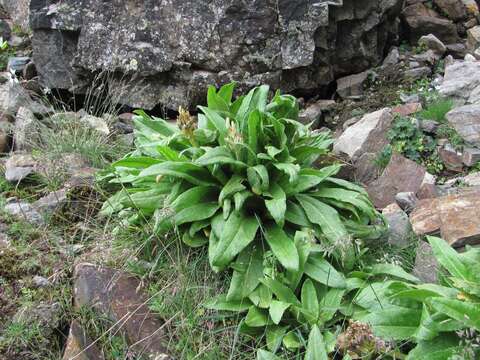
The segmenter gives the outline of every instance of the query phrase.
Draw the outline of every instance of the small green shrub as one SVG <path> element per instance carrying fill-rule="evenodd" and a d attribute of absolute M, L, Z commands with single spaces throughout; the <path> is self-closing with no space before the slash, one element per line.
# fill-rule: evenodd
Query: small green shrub
<path fill-rule="evenodd" d="M 438 98 L 431 103 L 423 110 L 419 114 L 419 116 L 424 119 L 432 120 L 436 121 L 440 123 L 445 123 L 445 117 L 448 112 L 453 109 L 454 105 L 453 100 L 449 99 L 444 99 Z"/>
<path fill-rule="evenodd" d="M 376 166 L 380 169 L 385 169 L 388 165 L 391 159 L 393 153 L 393 149 L 391 145 L 389 144 L 383 148 L 381 152 L 379 152 L 374 162 Z"/>
<path fill-rule="evenodd" d="M 218 310 L 247 312 L 241 331 L 258 334 L 266 326 L 267 349 L 273 354 L 282 344 L 292 350 L 306 348 L 306 359 L 321 359 L 317 355 L 332 351 L 332 333 L 319 329 L 339 321 L 342 301 L 351 289 L 343 272 L 354 270 L 360 255 L 356 240 L 378 238 L 384 231 L 383 221 L 360 186 L 334 177 L 342 166 L 335 163 L 315 169 L 314 164 L 326 161 L 332 142 L 328 133 L 313 131 L 298 122 L 298 103 L 293 96 L 277 94 L 268 102 L 269 87 L 261 86 L 232 102 L 234 84 L 228 84 L 217 91 L 212 86 L 208 92 L 208 107 L 200 107 L 199 121 L 181 108 L 177 126 L 139 111 L 135 121 L 137 150 L 112 165 L 112 172 L 101 177 L 123 188 L 106 202 L 102 211 L 103 215 L 119 214 L 127 223 L 140 226 L 152 220 L 157 234 L 178 233 L 185 244 L 192 247 L 207 246 L 210 265 L 216 273 L 230 268 L 233 273 L 228 293 L 211 300 L 209 307 Z M 262 349 L 258 356 L 267 356 Z M 330 340 L 324 344 L 324 336 Z"/>

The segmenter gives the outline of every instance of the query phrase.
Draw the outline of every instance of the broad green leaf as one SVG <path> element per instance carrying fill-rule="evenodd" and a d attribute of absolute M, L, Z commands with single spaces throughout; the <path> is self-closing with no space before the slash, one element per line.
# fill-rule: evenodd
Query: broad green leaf
<path fill-rule="evenodd" d="M 415 333 L 420 324 L 422 311 L 418 309 L 402 308 L 391 308 L 384 310 L 380 310 L 370 314 L 361 319 L 371 325 L 376 335 L 386 339 L 401 340 L 405 340 L 411 338 Z"/>
<path fill-rule="evenodd" d="M 269 175 L 267 170 L 265 166 L 261 165 L 256 166 L 247 168 L 247 173 L 248 181 L 252 189 L 252 192 L 258 195 L 262 194 L 263 192 L 268 190 L 269 186 Z"/>
<path fill-rule="evenodd" d="M 195 185 L 216 185 L 216 181 L 207 170 L 197 165 L 187 162 L 174 162 L 168 161 L 159 164 L 153 165 L 140 172 L 139 177 L 158 176 L 160 175 L 171 176 L 183 179 Z"/>
<path fill-rule="evenodd" d="M 272 251 L 280 263 L 288 270 L 297 271 L 299 267 L 299 256 L 295 245 L 293 240 L 282 230 L 282 228 L 275 224 L 265 226 L 265 237 Z"/>
<path fill-rule="evenodd" d="M 226 123 L 225 119 L 221 116 L 215 111 L 207 107 L 199 106 L 199 108 L 205 115 L 207 119 L 212 125 L 219 133 L 220 134 L 219 139 L 220 145 L 223 145 L 225 142 L 224 138 L 225 139 L 227 135 L 227 130 Z"/>
<path fill-rule="evenodd" d="M 257 352 L 257 360 L 281 360 L 279 357 L 272 353 L 268 351 L 261 349 L 260 348 Z"/>
<path fill-rule="evenodd" d="M 297 271 L 287 271 L 287 278 L 289 282 L 289 286 L 292 288 L 297 288 L 304 274 L 304 268 L 310 253 L 312 245 L 312 238 L 308 232 L 300 231 L 296 231 L 294 241 L 299 257 L 299 267 Z"/>
<path fill-rule="evenodd" d="M 336 174 L 341 169 L 341 165 L 336 164 L 334 165 L 328 166 L 321 169 L 302 169 L 299 173 L 299 178 L 296 184 L 292 186 L 292 190 L 296 193 L 301 193 L 314 187 L 318 185 L 323 182 L 327 178 Z"/>
<path fill-rule="evenodd" d="M 308 321 L 311 325 L 315 324 L 318 320 L 320 309 L 320 307 L 315 287 L 313 283 L 309 278 L 304 283 L 302 287 L 301 294 L 302 312 Z"/>
<path fill-rule="evenodd" d="M 428 301 L 435 310 L 447 315 L 452 318 L 464 324 L 469 327 L 474 328 L 480 332 L 480 303 L 469 303 L 458 300 L 442 298 L 436 298 L 432 298 Z"/>
<path fill-rule="evenodd" d="M 455 277 L 466 280 L 468 280 L 468 270 L 465 266 L 461 261 L 459 256 L 457 252 L 447 244 L 445 240 L 435 237 L 428 236 L 427 239 L 431 246 L 436 259 L 439 263 Z"/>
<path fill-rule="evenodd" d="M 233 94 L 236 84 L 235 82 L 230 82 L 230 83 L 223 85 L 219 90 L 217 94 L 217 95 L 223 99 L 226 104 L 230 105 L 232 101 Z"/>
<path fill-rule="evenodd" d="M 309 220 L 313 223 L 319 225 L 324 235 L 333 243 L 346 242 L 349 236 L 340 218 L 338 213 L 335 209 L 312 197 L 307 195 L 299 195 L 301 194 L 295 196 L 303 208 Z"/>
<path fill-rule="evenodd" d="M 278 281 L 274 279 L 265 278 L 261 280 L 261 283 L 268 287 L 275 295 L 280 301 L 292 304 L 292 305 L 301 306 L 300 301 L 296 297 L 292 290 Z"/>
<path fill-rule="evenodd" d="M 250 307 L 244 322 L 249 326 L 252 327 L 261 327 L 265 326 L 269 324 L 268 313 L 264 310 L 258 308 L 254 306 Z"/>
<path fill-rule="evenodd" d="M 260 280 L 263 276 L 263 253 L 259 247 L 247 247 L 238 257 L 235 263 L 234 270 L 227 297 L 228 300 L 240 300 L 250 295 L 257 287 L 260 283 Z"/>
<path fill-rule="evenodd" d="M 252 303 L 248 299 L 244 299 L 239 301 L 230 301 L 226 300 L 226 295 L 221 295 L 208 301 L 205 305 L 206 308 L 214 310 L 223 311 L 227 311 L 242 312 L 247 310 L 252 307 Z"/>
<path fill-rule="evenodd" d="M 459 289 L 465 293 L 479 297 L 480 297 L 480 283 L 478 282 L 464 280 L 452 277 L 450 279 L 452 282 L 454 287 L 458 288 Z"/>
<path fill-rule="evenodd" d="M 300 166 L 298 164 L 284 163 L 274 163 L 273 165 L 279 170 L 283 172 L 290 177 L 289 178 L 290 183 L 291 183 L 295 182 L 298 178 L 298 174 L 300 170 Z"/>
<path fill-rule="evenodd" d="M 131 156 L 133 157 L 128 157 L 113 163 L 111 166 L 117 168 L 117 167 L 122 168 L 144 169 L 156 164 L 161 163 L 161 160 L 155 159 L 151 157 L 143 156 L 135 157 Z"/>
<path fill-rule="evenodd" d="M 447 360 L 452 359 L 452 356 L 458 353 L 459 349 L 461 351 L 460 340 L 458 337 L 453 334 L 445 334 L 430 341 L 423 341 L 419 342 L 417 346 L 412 350 L 411 350 L 405 360 Z"/>
<path fill-rule="evenodd" d="M 240 161 L 236 160 L 234 156 L 228 148 L 224 146 L 218 146 L 220 147 L 208 148 L 205 153 L 194 162 L 198 165 L 203 166 L 215 165 L 220 164 L 220 165 L 229 164 L 244 167 L 248 166 L 246 164 Z"/>
<path fill-rule="evenodd" d="M 288 326 L 281 326 L 271 325 L 273 326 L 268 326 L 266 329 L 266 336 L 267 348 L 274 353 L 278 350 L 281 345 L 284 336 L 288 328 Z"/>
<path fill-rule="evenodd" d="M 334 316 L 341 306 L 342 300 L 346 290 L 338 289 L 330 289 L 326 294 L 320 301 L 320 320 L 324 323 L 331 320 Z"/>
<path fill-rule="evenodd" d="M 289 222 L 296 225 L 303 227 L 311 227 L 311 224 L 306 215 L 305 212 L 301 206 L 292 201 L 287 201 L 287 208 L 285 214 L 285 219 Z"/>
<path fill-rule="evenodd" d="M 282 188 L 277 184 L 272 184 L 270 188 L 270 194 L 273 198 L 270 200 L 265 200 L 265 204 L 270 214 L 277 224 L 281 227 L 283 227 L 285 219 L 286 205 L 286 195 Z"/>
<path fill-rule="evenodd" d="M 188 246 L 194 248 L 202 247 L 208 243 L 208 238 L 202 234 L 198 234 L 190 235 L 189 232 L 184 232 L 184 233 L 182 237 L 182 241 Z"/>
<path fill-rule="evenodd" d="M 248 154 L 249 162 L 248 160 L 249 165 L 254 165 L 256 162 L 256 158 L 255 154 L 257 154 L 259 147 L 259 134 L 261 130 L 260 128 L 262 124 L 261 123 L 261 113 L 257 110 L 250 114 L 248 121 L 248 145 L 254 154 L 250 153 Z"/>
<path fill-rule="evenodd" d="M 269 309 L 269 314 L 274 324 L 278 325 L 280 322 L 282 318 L 284 313 L 291 305 L 292 304 L 280 301 L 275 300 L 271 302 Z"/>
<path fill-rule="evenodd" d="M 286 348 L 290 350 L 294 350 L 300 348 L 302 345 L 301 339 L 299 337 L 295 332 L 291 331 L 284 336 L 283 340 L 283 344 Z"/>
<path fill-rule="evenodd" d="M 139 116 L 134 116 L 132 120 L 133 120 L 135 126 L 135 130 L 145 136 L 149 138 L 158 138 L 161 136 L 168 137 L 173 135 L 179 131 L 177 126 L 170 123 L 162 119 L 158 118 L 153 118 L 148 115 L 142 110 L 137 110 L 133 112 Z"/>
<path fill-rule="evenodd" d="M 414 283 L 420 282 L 420 280 L 414 276 L 408 273 L 399 266 L 391 264 L 385 263 L 380 263 L 382 264 L 377 264 L 372 267 L 371 272 L 374 275 L 388 275 L 396 277 L 400 279 L 408 281 Z"/>
<path fill-rule="evenodd" d="M 202 220 L 210 218 L 215 215 L 215 213 L 219 210 L 220 206 L 215 202 L 211 203 L 201 203 L 184 209 L 179 212 L 175 215 L 174 220 L 175 225 L 179 226 L 183 224 Z"/>
<path fill-rule="evenodd" d="M 305 265 L 305 273 L 312 279 L 320 283 L 328 286 L 334 288 L 340 288 L 342 289 L 346 287 L 346 282 L 344 277 L 342 273 L 338 272 L 332 265 L 319 254 L 312 254 L 308 259 Z"/>
<path fill-rule="evenodd" d="M 234 211 L 226 222 L 213 256 L 213 265 L 222 268 L 226 267 L 234 258 L 254 240 L 259 226 L 258 220 L 254 217 L 248 216 L 246 217 L 239 213 Z"/>
<path fill-rule="evenodd" d="M 320 189 L 311 195 L 320 198 L 325 198 L 330 199 L 337 202 L 347 203 L 351 205 L 356 209 L 361 211 L 371 219 L 377 218 L 376 210 L 370 201 L 361 193 L 356 192 L 339 188 L 325 187 Z"/>
<path fill-rule="evenodd" d="M 208 108 L 218 111 L 227 112 L 229 111 L 229 104 L 223 97 L 218 95 L 215 87 L 213 86 L 209 86 L 207 94 L 207 100 Z"/>
<path fill-rule="evenodd" d="M 255 306 L 266 309 L 268 309 L 272 301 L 272 296 L 273 296 L 272 292 L 268 287 L 263 284 L 260 284 L 253 292 L 249 294 L 249 298 Z"/>
<path fill-rule="evenodd" d="M 326 352 L 325 344 L 321 333 L 317 325 L 314 325 L 309 335 L 307 347 L 306 351 L 305 360 L 328 360 L 328 356 Z"/>

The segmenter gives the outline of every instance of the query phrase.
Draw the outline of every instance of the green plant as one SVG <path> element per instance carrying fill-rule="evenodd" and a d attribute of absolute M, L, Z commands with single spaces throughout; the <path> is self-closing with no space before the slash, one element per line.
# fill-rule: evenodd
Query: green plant
<path fill-rule="evenodd" d="M 399 341 L 410 341 L 417 344 L 415 348 L 409 352 L 407 359 L 413 360 L 418 359 L 477 359 L 480 354 L 480 272 L 480 249 L 468 248 L 466 252 L 459 254 L 442 239 L 431 237 L 427 237 L 435 256 L 442 268 L 443 274 L 440 279 L 440 284 L 416 284 L 409 281 L 391 281 L 380 283 L 374 283 L 370 286 L 376 289 L 378 303 L 363 307 L 369 312 L 359 319 L 371 325 L 376 335 L 388 339 L 393 339 Z M 366 287 L 362 292 L 369 292 Z"/>
<path fill-rule="evenodd" d="M 424 110 L 422 110 L 419 114 L 420 117 L 424 119 L 434 120 L 440 123 L 444 123 L 446 114 L 451 110 L 454 106 L 453 100 L 447 99 L 438 98 L 432 101 Z"/>
<path fill-rule="evenodd" d="M 389 144 L 383 148 L 381 152 L 378 153 L 376 158 L 374 162 L 377 167 L 382 170 L 386 168 L 388 165 L 391 159 L 393 151 L 392 146 Z"/>
<path fill-rule="evenodd" d="M 118 214 L 130 225 L 142 225 L 152 218 L 157 235 L 177 232 L 185 244 L 194 247 L 208 246 L 208 254 L 211 267 L 216 273 L 229 268 L 234 272 L 228 292 L 211 301 L 210 307 L 220 310 L 248 311 L 242 327 L 243 331 L 257 332 L 267 325 L 267 346 L 273 352 L 283 343 L 286 348 L 307 348 L 306 359 L 316 359 L 332 347 L 331 334 L 319 331 L 323 324 L 332 322 L 348 286 L 343 272 L 352 270 L 360 254 L 355 240 L 380 237 L 385 227 L 362 187 L 334 177 L 342 165 L 328 163 L 319 169 L 312 166 L 326 161 L 332 141 L 329 134 L 313 131 L 298 122 L 298 104 L 293 96 L 277 94 L 268 102 L 269 87 L 261 86 L 232 102 L 234 84 L 227 84 L 218 91 L 212 87 L 208 91 L 208 107 L 201 107 L 197 120 L 181 108 L 176 126 L 161 119 L 150 117 L 140 110 L 135 120 L 137 150 L 112 165 L 112 171 L 100 178 L 121 185 L 122 189 L 105 202 L 102 215 Z M 320 305 L 332 301 L 332 310 L 321 310 Z M 322 340 L 325 335 L 329 339 L 327 348 Z M 261 350 L 258 356 L 266 356 Z"/>
<path fill-rule="evenodd" d="M 437 137 L 440 138 L 444 138 L 448 139 L 449 143 L 457 150 L 462 148 L 465 143 L 463 139 L 458 133 L 455 129 L 447 124 L 441 124 L 438 128 L 437 133 Z"/>

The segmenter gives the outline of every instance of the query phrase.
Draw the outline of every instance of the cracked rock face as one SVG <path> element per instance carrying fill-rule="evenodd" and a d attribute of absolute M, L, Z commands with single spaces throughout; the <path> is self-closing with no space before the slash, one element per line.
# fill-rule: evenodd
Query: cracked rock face
<path fill-rule="evenodd" d="M 50 88 L 74 89 L 78 92 L 84 91 L 94 73 L 105 71 L 114 73 L 112 88 L 126 90 L 122 100 L 126 105 L 150 109 L 159 104 L 175 109 L 179 105 L 190 106 L 204 97 L 207 84 L 221 84 L 235 79 L 245 89 L 264 82 L 287 91 L 297 90 L 307 92 L 327 85 L 341 75 L 359 72 L 378 63 L 384 55 L 388 43 L 396 32 L 397 16 L 401 12 L 402 0 L 176 0 L 116 0 L 108 1 L 86 0 L 30 0 L 30 24 L 33 31 L 34 60 L 44 85 Z"/>

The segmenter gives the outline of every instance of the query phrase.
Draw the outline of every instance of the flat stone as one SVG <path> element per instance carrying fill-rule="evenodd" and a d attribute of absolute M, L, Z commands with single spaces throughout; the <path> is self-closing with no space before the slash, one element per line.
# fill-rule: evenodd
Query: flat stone
<path fill-rule="evenodd" d="M 131 345 L 135 344 L 132 350 L 139 350 L 148 358 L 159 358 L 171 359 L 166 355 L 164 344 L 167 339 L 161 330 L 162 324 L 147 307 L 148 298 L 140 289 L 140 280 L 126 273 L 112 269 L 99 267 L 88 263 L 80 263 L 75 267 L 74 276 L 74 304 L 77 308 L 83 306 L 89 306 L 108 316 L 114 321 L 121 323 L 121 330 Z"/>
<path fill-rule="evenodd" d="M 51 193 L 33 203 L 32 206 L 40 213 L 45 216 L 50 216 L 62 208 L 67 202 L 67 193 L 66 189 L 62 189 Z"/>
<path fill-rule="evenodd" d="M 463 172 L 463 161 L 462 154 L 457 152 L 455 149 L 448 144 L 442 148 L 438 151 L 439 155 L 445 166 L 449 170 L 455 172 Z"/>
<path fill-rule="evenodd" d="M 461 43 L 456 43 L 458 44 L 452 44 L 446 45 L 447 53 L 457 59 L 463 59 L 467 53 L 467 50 L 465 45 Z"/>
<path fill-rule="evenodd" d="M 475 172 L 469 174 L 463 178 L 463 182 L 468 186 L 476 186 L 480 187 L 480 172 Z"/>
<path fill-rule="evenodd" d="M 410 221 L 408 215 L 396 204 L 391 204 L 384 209 L 383 209 L 382 213 L 387 221 L 388 225 L 388 240 L 389 244 L 393 245 L 400 248 L 404 248 L 410 245 L 410 241 L 412 232 Z"/>
<path fill-rule="evenodd" d="M 423 131 L 430 134 L 436 134 L 439 126 L 439 123 L 433 120 L 423 119 L 421 119 L 420 122 L 420 127 L 422 130 Z"/>
<path fill-rule="evenodd" d="M 63 360 L 69 360 L 73 359 L 82 360 L 103 360 L 104 357 L 101 351 L 98 347 L 88 336 L 86 332 L 76 320 L 73 320 L 70 325 L 69 333 L 63 357 Z"/>
<path fill-rule="evenodd" d="M 354 96 L 359 96 L 363 95 L 364 91 L 364 86 L 370 73 L 366 71 L 361 73 L 343 77 L 337 80 L 337 94 L 344 99 Z"/>
<path fill-rule="evenodd" d="M 12 216 L 16 217 L 18 219 L 23 220 L 36 225 L 43 225 L 45 222 L 43 216 L 30 204 L 26 202 L 20 201 L 14 201 L 5 205 L 4 211 Z"/>
<path fill-rule="evenodd" d="M 394 154 L 389 164 L 384 171 L 380 178 L 375 181 L 368 186 L 367 190 L 373 202 L 377 208 L 382 209 L 388 205 L 395 202 L 395 197 L 398 193 L 407 192 L 411 192 L 416 193 L 420 188 L 426 172 L 423 167 L 408 159 L 398 154 Z"/>
<path fill-rule="evenodd" d="M 466 105 L 464 106 L 458 107 L 452 110 L 446 114 L 446 118 L 448 122 L 458 133 L 466 142 L 478 147 L 480 144 L 480 105 Z"/>
<path fill-rule="evenodd" d="M 347 128 L 337 140 L 334 145 L 334 152 L 337 154 L 346 154 L 351 160 L 355 160 L 361 155 L 367 152 L 376 153 L 380 152 L 388 143 L 386 134 L 391 127 L 393 117 L 390 109 L 387 108 L 365 115 L 359 122 Z"/>
<path fill-rule="evenodd" d="M 413 192 L 400 192 L 395 195 L 395 200 L 401 209 L 408 213 L 412 211 L 415 208 L 418 201 L 417 195 Z"/>
<path fill-rule="evenodd" d="M 299 120 L 301 123 L 305 125 L 312 124 L 312 129 L 316 129 L 319 125 L 322 114 L 322 112 L 321 107 L 316 104 L 317 103 L 314 103 L 307 105 L 307 107 L 301 111 L 300 110 L 299 116 Z"/>
<path fill-rule="evenodd" d="M 408 116 L 416 113 L 423 110 L 422 105 L 421 103 L 408 103 L 406 104 L 397 106 L 392 109 L 393 114 L 398 114 L 402 116 Z"/>
<path fill-rule="evenodd" d="M 468 147 L 464 147 L 462 156 L 464 164 L 469 167 L 473 166 L 479 162 L 480 162 L 480 149 Z"/>
<path fill-rule="evenodd" d="M 8 182 L 17 183 L 21 181 L 34 172 L 36 163 L 31 155 L 13 154 L 7 161 L 5 165 L 6 170 L 5 173 L 5 178 Z"/>
<path fill-rule="evenodd" d="M 434 176 L 428 173 L 426 173 L 424 179 L 420 188 L 416 195 L 418 199 L 426 199 L 438 197 L 440 195 L 439 190 L 436 184 L 436 180 Z"/>
<path fill-rule="evenodd" d="M 403 74 L 406 79 L 411 80 L 417 80 L 431 75 L 433 70 L 429 67 L 424 66 L 426 67 L 421 67 L 408 70 L 406 70 Z"/>
<path fill-rule="evenodd" d="M 466 245 L 474 245 L 480 243 L 480 218 L 478 215 L 478 210 L 480 206 L 480 188 L 476 187 L 463 189 L 460 193 L 432 199 L 421 200 L 410 216 L 410 220 L 414 231 L 417 235 L 438 234 L 453 247 L 462 247 Z"/>
<path fill-rule="evenodd" d="M 375 163 L 375 159 L 376 161 L 378 155 L 374 153 L 363 153 L 354 164 L 355 168 L 353 173 L 355 181 L 364 184 L 368 184 L 372 182 L 378 178 L 380 170 L 378 166 Z"/>
<path fill-rule="evenodd" d="M 400 61 L 400 54 L 398 48 L 395 47 L 391 49 L 387 56 L 384 60 L 382 64 L 383 67 L 385 67 L 397 65 Z"/>
<path fill-rule="evenodd" d="M 438 283 L 438 275 L 439 265 L 434 255 L 430 244 L 424 241 L 421 241 L 418 246 L 416 256 L 415 263 L 413 271 L 413 275 L 420 279 L 422 282 L 429 283 Z"/>
<path fill-rule="evenodd" d="M 10 57 L 8 61 L 7 67 L 7 71 L 17 73 L 22 73 L 25 67 L 31 60 L 29 57 Z"/>
<path fill-rule="evenodd" d="M 438 89 L 440 96 L 447 98 L 452 98 L 457 104 L 462 105 L 466 103 L 473 104 L 480 101 L 480 62 L 476 61 L 471 62 L 463 61 L 454 61 L 454 62 L 446 66 L 445 70 L 444 81 Z"/>
<path fill-rule="evenodd" d="M 475 51 L 480 45 L 480 26 L 476 26 L 467 30 L 467 48 L 471 51 Z"/>

